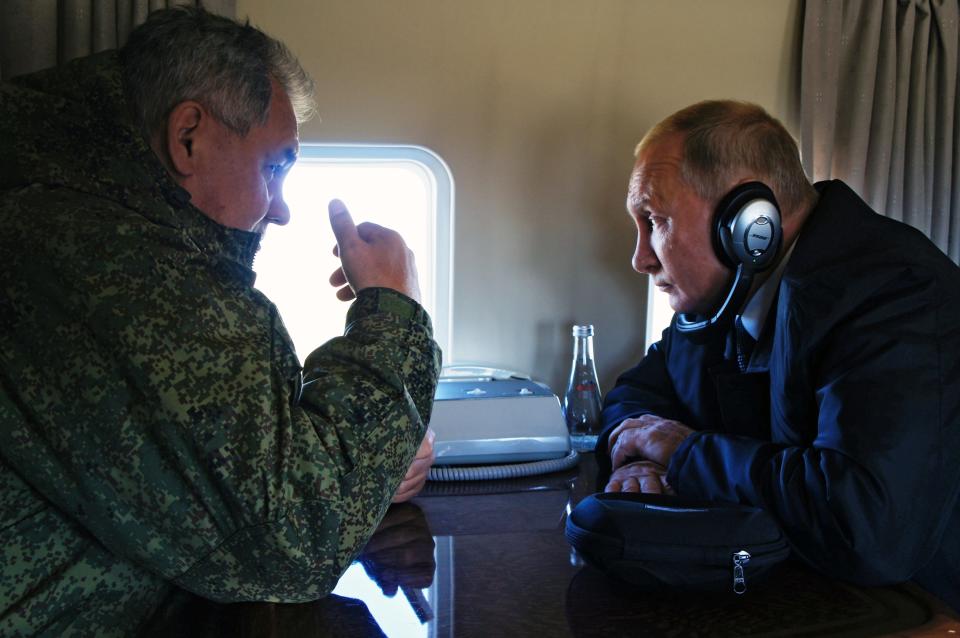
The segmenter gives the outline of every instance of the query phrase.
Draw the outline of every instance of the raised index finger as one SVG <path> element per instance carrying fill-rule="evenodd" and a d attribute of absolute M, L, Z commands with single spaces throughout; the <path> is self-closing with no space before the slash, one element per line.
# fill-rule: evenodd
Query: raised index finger
<path fill-rule="evenodd" d="M 358 238 L 357 228 L 345 204 L 340 199 L 334 199 L 329 202 L 328 209 L 331 227 L 337 240 L 338 246 L 351 243 Z"/>

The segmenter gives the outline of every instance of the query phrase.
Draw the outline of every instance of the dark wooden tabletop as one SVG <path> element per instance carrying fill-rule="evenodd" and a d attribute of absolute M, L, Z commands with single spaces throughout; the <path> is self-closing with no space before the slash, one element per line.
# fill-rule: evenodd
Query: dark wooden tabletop
<path fill-rule="evenodd" d="M 564 540 L 565 514 L 595 488 L 596 467 L 591 454 L 584 455 L 577 470 L 517 480 L 430 484 L 413 502 L 392 507 L 358 561 L 349 568 L 330 597 L 311 603 L 288 605 L 264 603 L 221 605 L 182 595 L 156 616 L 148 633 L 156 635 L 239 636 L 385 636 L 401 638 L 656 636 L 696 637 L 701 636 L 960 636 L 960 618 L 912 584 L 880 588 L 860 588 L 827 579 L 795 563 L 786 563 L 745 595 L 636 591 L 615 583 L 581 560 Z"/>

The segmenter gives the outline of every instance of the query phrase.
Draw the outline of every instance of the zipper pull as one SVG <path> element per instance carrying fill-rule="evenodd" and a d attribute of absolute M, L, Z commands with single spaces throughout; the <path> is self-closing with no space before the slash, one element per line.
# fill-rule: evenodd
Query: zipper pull
<path fill-rule="evenodd" d="M 751 556 L 746 550 L 733 553 L 732 557 L 733 561 L 733 591 L 738 595 L 743 594 L 746 590 L 746 585 L 744 571 L 744 566 L 749 563 Z"/>

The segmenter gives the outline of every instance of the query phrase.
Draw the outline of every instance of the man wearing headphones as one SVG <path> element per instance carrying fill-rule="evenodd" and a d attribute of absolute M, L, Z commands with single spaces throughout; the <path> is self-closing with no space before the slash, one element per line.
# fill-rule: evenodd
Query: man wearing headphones
<path fill-rule="evenodd" d="M 960 601 L 960 269 L 920 232 L 873 212 L 851 189 L 838 180 L 811 185 L 803 172 L 796 145 L 781 123 L 754 104 L 713 100 L 684 108 L 651 129 L 638 146 L 626 205 L 638 231 L 633 267 L 669 296 L 675 319 L 638 365 L 622 374 L 606 398 L 597 455 L 602 472 L 610 473 L 605 491 L 665 493 L 761 506 L 777 518 L 798 557 L 828 575 L 871 586 L 914 579 L 959 610 Z"/>

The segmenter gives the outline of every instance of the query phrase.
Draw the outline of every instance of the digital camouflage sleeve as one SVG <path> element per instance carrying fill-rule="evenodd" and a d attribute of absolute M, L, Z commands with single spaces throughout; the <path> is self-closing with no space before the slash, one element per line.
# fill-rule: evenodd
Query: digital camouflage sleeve
<path fill-rule="evenodd" d="M 0 98 L 0 350 L 0 634 L 128 634 L 171 583 L 217 601 L 307 601 L 327 594 L 375 528 L 413 457 L 428 422 L 441 359 L 426 312 L 408 297 L 386 289 L 364 289 L 350 309 L 345 333 L 310 354 L 302 371 L 306 382 L 298 402 L 301 368 L 275 307 L 253 287 L 251 264 L 260 236 L 217 225 L 193 207 L 127 122 L 115 53 L 105 53 L 3 85 Z M 304 280 L 304 294 L 326 294 L 324 277 Z"/>

